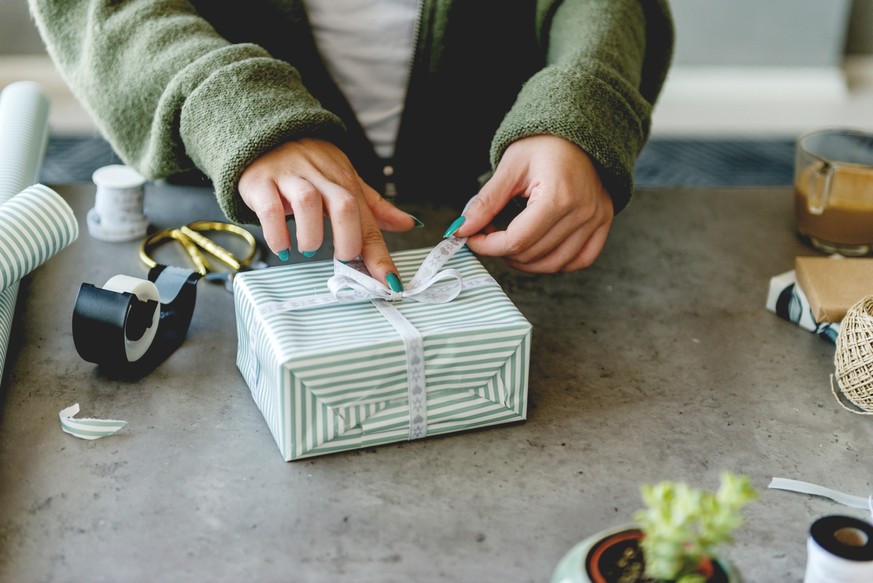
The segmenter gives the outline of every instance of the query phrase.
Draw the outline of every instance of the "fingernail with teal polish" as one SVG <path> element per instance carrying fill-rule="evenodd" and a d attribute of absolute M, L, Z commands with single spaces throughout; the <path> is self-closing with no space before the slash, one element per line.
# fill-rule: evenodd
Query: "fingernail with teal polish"
<path fill-rule="evenodd" d="M 316 253 L 318 251 L 303 251 L 302 254 L 303 256 L 308 258 L 313 257 Z"/>
<path fill-rule="evenodd" d="M 447 238 L 453 235 L 463 225 L 466 220 L 464 216 L 459 216 L 448 228 L 444 234 L 444 238 Z"/>
<path fill-rule="evenodd" d="M 386 281 L 392 291 L 396 292 L 400 292 L 404 291 L 403 285 L 399 277 L 394 273 L 388 273 L 386 276 Z"/>
<path fill-rule="evenodd" d="M 425 226 L 423 222 L 413 215 L 409 214 L 409 215 L 415 222 L 415 227 L 413 228 L 419 229 L 424 227 Z"/>
<path fill-rule="evenodd" d="M 288 249 L 277 252 L 277 254 L 278 258 L 282 261 L 287 261 L 289 258 L 289 250 L 286 250 Z"/>

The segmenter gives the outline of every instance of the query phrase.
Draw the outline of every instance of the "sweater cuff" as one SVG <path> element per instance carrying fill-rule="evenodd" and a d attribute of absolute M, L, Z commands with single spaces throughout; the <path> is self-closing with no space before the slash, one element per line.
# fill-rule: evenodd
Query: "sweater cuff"
<path fill-rule="evenodd" d="M 296 70 L 288 64 L 269 58 L 253 58 L 226 66 L 216 71 L 190 94 L 182 109 L 180 127 L 187 154 L 212 181 L 220 207 L 229 220 L 240 223 L 257 223 L 257 217 L 243 202 L 237 190 L 238 181 L 243 172 L 255 159 L 285 142 L 303 137 L 315 137 L 336 141 L 344 134 L 344 126 L 338 117 L 324 109 L 304 88 Z"/>
<path fill-rule="evenodd" d="M 533 135 L 548 134 L 562 137 L 576 144 L 588 154 L 597 168 L 602 182 L 612 198 L 616 215 L 628 204 L 633 187 L 633 171 L 635 160 L 647 138 L 650 125 L 651 105 L 641 97 L 635 89 L 608 68 L 596 63 L 589 63 L 584 72 L 553 66 L 544 69 L 531 78 L 522 89 L 513 107 L 504 119 L 493 140 L 491 150 L 491 164 L 496 167 L 505 150 L 513 141 Z"/>

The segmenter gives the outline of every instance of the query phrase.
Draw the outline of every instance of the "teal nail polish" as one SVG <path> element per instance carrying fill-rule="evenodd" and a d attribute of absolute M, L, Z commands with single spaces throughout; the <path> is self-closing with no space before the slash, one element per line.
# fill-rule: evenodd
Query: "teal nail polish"
<path fill-rule="evenodd" d="M 425 226 L 423 222 L 413 215 L 409 214 L 409 216 L 413 219 L 415 223 L 415 227 L 413 228 L 419 229 L 424 227 Z"/>
<path fill-rule="evenodd" d="M 447 238 L 453 235 L 464 223 L 466 219 L 464 216 L 459 216 L 448 228 L 444 234 L 444 238 Z"/>
<path fill-rule="evenodd" d="M 396 292 L 400 292 L 404 291 L 403 285 L 400 279 L 397 274 L 391 273 L 386 274 L 386 281 L 392 291 Z"/>
<path fill-rule="evenodd" d="M 302 252 L 302 254 L 303 256 L 308 258 L 313 257 L 316 253 L 316 251 L 306 251 Z"/>
<path fill-rule="evenodd" d="M 289 250 L 285 250 L 279 251 L 277 254 L 278 258 L 282 261 L 287 261 L 289 258 Z"/>

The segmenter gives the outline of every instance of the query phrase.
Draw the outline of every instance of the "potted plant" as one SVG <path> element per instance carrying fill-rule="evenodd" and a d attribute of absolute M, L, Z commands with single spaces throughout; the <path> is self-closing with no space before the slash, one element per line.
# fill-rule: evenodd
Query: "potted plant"
<path fill-rule="evenodd" d="M 599 533 L 581 542 L 568 552 L 558 565 L 551 583 L 652 583 L 660 581 L 673 581 L 677 583 L 731 583 L 741 581 L 730 563 L 716 556 L 716 547 L 732 542 L 732 532 L 743 524 L 742 508 L 757 497 L 748 477 L 723 472 L 719 489 L 713 492 L 693 488 L 682 482 L 667 481 L 652 485 L 643 485 L 641 492 L 646 507 L 634 513 L 635 524 L 623 526 Z"/>

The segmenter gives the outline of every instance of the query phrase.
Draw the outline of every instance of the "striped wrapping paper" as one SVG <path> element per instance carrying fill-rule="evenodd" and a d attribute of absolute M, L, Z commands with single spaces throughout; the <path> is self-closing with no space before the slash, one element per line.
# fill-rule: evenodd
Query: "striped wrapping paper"
<path fill-rule="evenodd" d="M 6 85 L 0 93 L 0 206 L 6 226 L 12 227 L 7 233 L 15 233 L 14 222 L 24 221 L 32 236 L 28 239 L 16 240 L 18 232 L 1 245 L 3 274 L 0 289 L 0 376 L 3 371 L 18 293 L 18 279 L 76 238 L 77 231 L 69 231 L 75 223 L 72 211 L 58 195 L 46 187 L 36 186 L 49 135 L 49 101 L 37 84 L 25 80 Z M 50 229 L 58 225 L 64 225 L 56 237 L 44 237 L 43 227 Z M 27 195 L 23 206 L 17 204 L 17 197 Z M 36 215 L 30 215 L 28 209 L 39 209 Z"/>
<path fill-rule="evenodd" d="M 63 198 L 53 190 L 41 184 L 36 184 L 24 190 L 0 206 L 0 290 L 4 290 L 15 283 L 73 242 L 78 236 L 78 224 L 72 210 Z"/>
<path fill-rule="evenodd" d="M 326 282 L 333 274 L 333 262 L 315 262 L 242 273 L 234 281 L 238 340 L 237 364 L 286 461 L 407 440 L 410 427 L 405 347 L 397 332 L 371 303 L 338 304 L 261 314 L 257 306 L 329 293 Z M 531 326 L 492 278 L 486 286 L 466 289 L 450 303 L 428 304 L 407 300 L 392 303 L 423 336 L 427 393 L 427 435 L 435 435 L 526 419 Z M 461 272 L 465 280 L 491 276 L 466 247 L 444 264 Z M 404 281 L 409 281 L 430 249 L 397 252 L 393 257 Z"/>

